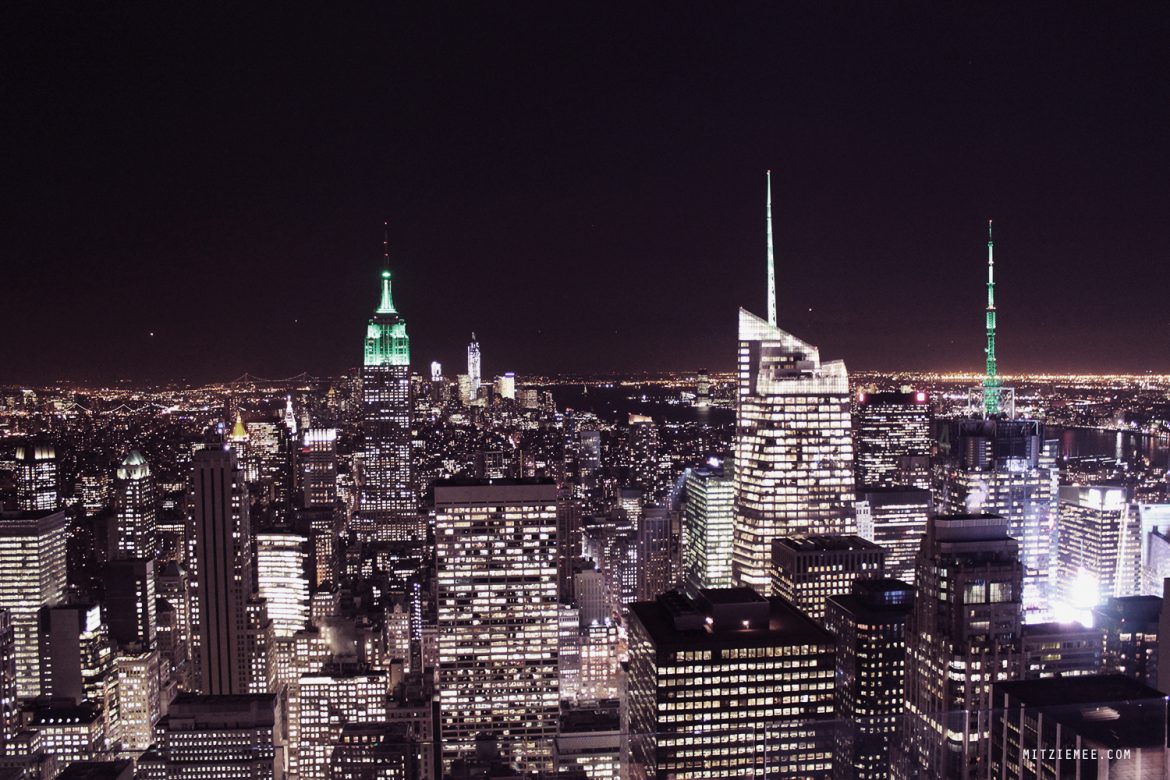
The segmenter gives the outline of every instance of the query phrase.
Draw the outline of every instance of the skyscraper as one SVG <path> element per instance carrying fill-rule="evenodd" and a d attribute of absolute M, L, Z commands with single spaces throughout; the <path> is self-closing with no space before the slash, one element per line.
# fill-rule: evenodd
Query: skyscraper
<path fill-rule="evenodd" d="M 247 490 L 234 451 L 216 447 L 198 451 L 194 456 L 192 503 L 192 541 L 188 559 L 194 596 L 191 601 L 192 654 L 199 690 L 210 695 L 243 694 L 249 691 L 252 675 L 246 627 L 249 623 L 247 605 L 253 594 L 252 538 Z"/>
<path fill-rule="evenodd" d="M 731 587 L 732 582 L 731 567 L 734 520 L 734 462 L 732 458 L 721 460 L 712 457 L 703 465 L 687 470 L 685 480 L 685 500 L 681 543 L 685 585 L 694 594 L 698 589 Z"/>
<path fill-rule="evenodd" d="M 337 500 L 337 453 L 336 448 L 337 428 L 310 428 L 303 432 L 301 456 L 301 469 L 302 501 L 305 508 L 327 507 L 332 509 Z"/>
<path fill-rule="evenodd" d="M 153 558 L 156 552 L 156 499 L 154 479 L 147 462 L 140 452 L 135 450 L 130 452 L 117 468 L 115 484 L 115 501 L 117 528 L 117 555 L 122 558 Z"/>
<path fill-rule="evenodd" d="M 422 538 L 423 528 L 417 513 L 417 498 L 414 490 L 411 446 L 412 438 L 412 408 L 410 370 L 410 347 L 404 319 L 395 308 L 391 291 L 391 273 L 388 267 L 381 274 L 381 301 L 367 327 L 362 374 L 362 407 L 364 440 L 360 500 L 354 529 L 361 539 L 416 540 Z M 387 267 L 389 262 L 387 245 L 385 252 Z"/>
<path fill-rule="evenodd" d="M 1086 486 L 1060 485 L 1057 535 L 1058 539 L 1056 561 L 1061 602 L 1075 610 L 1089 610 L 1110 598 L 1135 595 L 1138 589 L 1140 569 L 1140 530 L 1136 511 L 1129 501 L 1127 488 L 1115 486 Z"/>
<path fill-rule="evenodd" d="M 765 321 L 741 308 L 739 314 L 738 384 L 735 444 L 736 511 L 733 556 L 734 581 L 766 594 L 770 585 L 771 540 L 799 533 L 844 534 L 853 532 L 854 470 L 848 374 L 842 361 L 822 362 L 817 348 L 779 329 L 776 325 L 771 233 L 770 178 L 768 196 L 769 252 L 769 321 Z"/>
<path fill-rule="evenodd" d="M 474 401 L 479 398 L 480 386 L 482 381 L 481 372 L 481 356 L 480 347 L 474 331 L 467 349 L 467 356 L 469 387 L 469 400 Z"/>
<path fill-rule="evenodd" d="M 1045 425 L 1036 420 L 1001 417 L 957 420 L 942 429 L 940 440 L 940 462 L 935 475 L 940 478 L 938 510 L 949 513 L 983 512 L 1003 516 L 1008 522 L 1008 534 L 1019 542 L 1021 560 L 1025 566 L 1024 605 L 1031 612 L 1042 614 L 1049 606 L 1050 578 L 1056 518 L 1056 491 L 1059 472 L 1055 462 L 1056 443 L 1044 441 Z"/>
<path fill-rule="evenodd" d="M 551 481 L 525 480 L 441 481 L 435 485 L 438 591 L 440 723 L 443 765 L 475 754 L 477 737 L 497 740 L 502 756 L 527 771 L 552 772 L 552 746 L 559 714 L 558 664 L 557 523 L 557 488 Z"/>
<path fill-rule="evenodd" d="M 256 534 L 256 559 L 259 597 L 265 601 L 275 638 L 287 638 L 307 627 L 309 620 L 309 604 L 308 537 L 297 533 L 278 531 L 265 531 Z"/>
<path fill-rule="evenodd" d="M 63 512 L 38 511 L 32 512 L 0 513 L 0 608 L 9 610 L 15 641 L 15 657 L 17 692 L 22 699 L 41 695 L 41 667 L 39 645 L 38 613 L 43 606 L 51 606 L 63 601 L 66 589 L 66 543 L 68 532 L 68 520 Z"/>
<path fill-rule="evenodd" d="M 904 707 L 907 626 L 914 602 L 914 587 L 896 579 L 858 580 L 851 594 L 834 596 L 827 600 L 824 625 L 836 638 L 837 715 L 841 722 L 834 763 L 834 777 L 880 780 L 891 777 L 891 743 L 898 740 L 902 728 Z"/>
<path fill-rule="evenodd" d="M 930 462 L 932 439 L 930 428 L 931 412 L 927 394 L 922 391 L 902 391 L 896 392 L 859 392 L 855 417 L 857 442 L 856 465 L 856 479 L 859 488 L 904 486 L 922 488 L 930 488 Z"/>
<path fill-rule="evenodd" d="M 905 487 L 859 487 L 856 507 L 858 535 L 886 549 L 886 573 L 888 577 L 913 584 L 915 580 L 915 561 L 932 507 L 932 498 L 929 490 Z"/>
<path fill-rule="evenodd" d="M 58 466 L 55 447 L 49 442 L 41 440 L 23 442 L 15 449 L 17 493 L 17 509 L 24 511 L 51 511 L 57 508 L 59 499 Z"/>
<path fill-rule="evenodd" d="M 966 780 L 985 776 L 990 732 L 991 685 L 997 681 L 1017 679 L 1021 674 L 1022 572 L 1018 543 L 1008 535 L 1008 520 L 990 513 L 932 517 L 917 560 L 917 597 L 910 624 L 907 665 L 908 752 L 912 767 L 928 776 Z"/>
<path fill-rule="evenodd" d="M 659 596 L 655 601 L 634 603 L 630 610 L 628 693 L 625 728 L 630 740 L 630 779 L 635 780 L 695 780 L 703 778 L 831 777 L 834 697 L 834 638 L 781 598 L 766 599 L 748 588 L 702 590 L 694 600 L 674 592 Z"/>
<path fill-rule="evenodd" d="M 881 547 L 856 535 L 798 535 L 773 539 L 772 562 L 772 593 L 784 598 L 819 624 L 823 620 L 826 601 L 830 596 L 851 594 L 855 581 L 883 578 L 886 552 Z"/>

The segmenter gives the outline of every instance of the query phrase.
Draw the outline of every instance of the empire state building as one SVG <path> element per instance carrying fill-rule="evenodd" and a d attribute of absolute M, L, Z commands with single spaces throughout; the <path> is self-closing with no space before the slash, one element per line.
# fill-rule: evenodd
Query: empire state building
<path fill-rule="evenodd" d="M 352 529 L 363 540 L 417 540 L 423 537 L 423 527 L 417 512 L 417 498 L 413 488 L 411 451 L 412 417 L 409 340 L 404 319 L 394 306 L 391 290 L 391 271 L 387 268 L 381 273 L 381 301 L 367 325 L 362 373 L 362 404 L 364 440 L 358 512 Z"/>

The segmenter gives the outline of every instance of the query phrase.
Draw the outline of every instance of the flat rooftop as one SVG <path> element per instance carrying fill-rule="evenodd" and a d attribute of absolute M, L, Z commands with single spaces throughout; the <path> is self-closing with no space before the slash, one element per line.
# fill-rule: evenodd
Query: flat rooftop
<path fill-rule="evenodd" d="M 646 630 L 658 648 L 698 650 L 743 647 L 759 647 L 805 644 L 835 645 L 834 637 L 782 597 L 763 598 L 748 588 L 702 590 L 699 601 L 676 593 L 668 594 L 650 602 L 638 602 L 630 605 L 630 613 Z"/>
<path fill-rule="evenodd" d="M 1037 710 L 1088 740 L 1106 747 L 1143 747 L 1164 745 L 1166 741 L 1166 696 L 1154 689 L 1125 675 L 1113 674 L 1005 682 L 994 684 L 994 699 L 997 706 L 1001 705 L 1005 694 L 1027 708 Z"/>

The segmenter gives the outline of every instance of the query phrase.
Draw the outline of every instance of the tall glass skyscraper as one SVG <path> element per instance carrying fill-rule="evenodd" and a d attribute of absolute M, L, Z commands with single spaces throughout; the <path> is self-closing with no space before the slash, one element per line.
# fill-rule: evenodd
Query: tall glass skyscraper
<path fill-rule="evenodd" d="M 391 272 L 387 269 L 381 272 L 381 302 L 367 326 L 362 375 L 362 401 L 364 442 L 361 486 L 358 513 L 353 527 L 360 539 L 411 540 L 421 539 L 424 530 L 417 513 L 417 498 L 413 487 L 411 454 L 412 416 L 409 339 L 404 318 L 396 311 L 391 294 Z"/>
<path fill-rule="evenodd" d="M 766 595 L 770 585 L 771 542 L 775 538 L 799 534 L 853 534 L 854 471 L 848 375 L 843 361 L 822 362 L 817 348 L 776 327 L 774 298 L 770 299 L 768 322 L 741 308 L 739 314 L 737 419 L 734 450 L 735 464 L 736 513 L 733 549 L 733 580 Z M 774 290 L 771 232 L 770 187 L 768 199 L 769 290 Z"/>

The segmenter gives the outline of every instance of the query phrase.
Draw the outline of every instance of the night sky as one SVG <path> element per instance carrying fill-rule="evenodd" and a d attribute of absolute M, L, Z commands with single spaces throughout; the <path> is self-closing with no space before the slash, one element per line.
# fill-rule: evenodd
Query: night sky
<path fill-rule="evenodd" d="M 337 373 L 359 364 L 365 321 L 377 304 L 383 219 L 389 219 L 396 302 L 408 321 L 416 371 L 438 358 L 451 374 L 465 370 L 464 347 L 472 330 L 480 334 L 485 374 L 733 367 L 737 306 L 765 314 L 764 170 L 773 168 L 780 325 L 857 369 L 981 369 L 986 219 L 995 218 L 1001 371 L 1170 371 L 1170 9 L 1154 3 L 1071 13 L 1060 4 L 706 3 L 416 3 L 291 11 L 283 4 L 239 8 L 161 3 L 13 3 L 0 9 L 0 311 L 0 383 L 76 380 L 225 380 L 247 371 L 263 376 Z"/>

